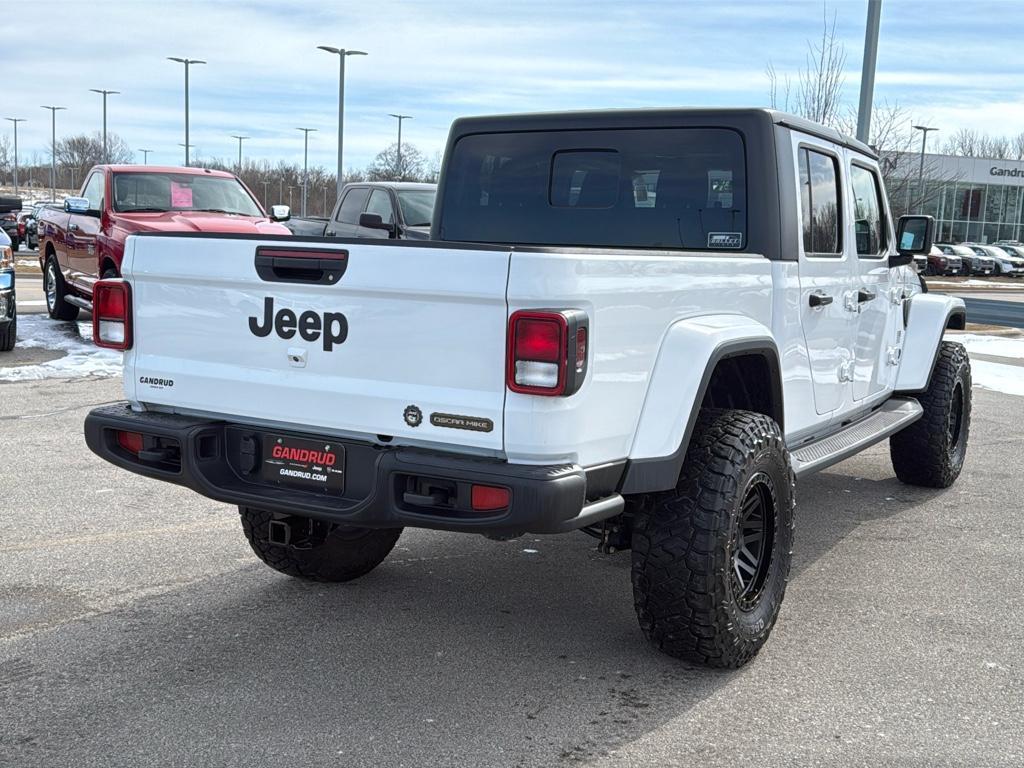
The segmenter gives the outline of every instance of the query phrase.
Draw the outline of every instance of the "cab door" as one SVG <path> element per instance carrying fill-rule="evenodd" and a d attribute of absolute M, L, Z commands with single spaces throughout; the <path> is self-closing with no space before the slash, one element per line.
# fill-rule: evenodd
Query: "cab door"
<path fill-rule="evenodd" d="M 338 206 L 333 219 L 329 221 L 325 230 L 325 235 L 329 237 L 350 238 L 357 237 L 359 228 L 358 223 L 360 214 L 364 211 L 369 195 L 369 189 L 365 187 L 346 187 L 341 202 Z"/>
<path fill-rule="evenodd" d="M 845 219 L 843 186 L 845 163 L 843 152 L 827 142 L 794 133 L 794 153 L 801 211 L 801 244 L 799 256 L 801 322 L 810 364 L 815 409 L 819 416 L 831 415 L 849 401 L 854 368 L 853 356 L 854 316 L 850 302 L 857 277 L 857 265 L 846 240 L 843 224 Z"/>
<path fill-rule="evenodd" d="M 81 290 L 89 291 L 97 278 L 97 273 L 99 268 L 96 250 L 97 238 L 100 230 L 102 213 L 105 200 L 104 175 L 102 171 L 95 171 L 90 175 L 81 195 L 89 200 L 89 212 L 85 214 L 70 213 L 68 224 L 67 241 L 68 265 L 68 277 L 70 282 Z"/>
<path fill-rule="evenodd" d="M 852 159 L 849 166 L 849 186 L 852 238 L 856 256 L 857 282 L 856 287 L 856 332 L 854 350 L 855 362 L 852 392 L 854 402 L 864 401 L 881 395 L 894 386 L 899 358 L 898 336 L 902 330 L 902 285 L 895 284 L 888 263 L 889 254 L 894 245 L 880 179 L 876 168 L 864 160 Z"/>
<path fill-rule="evenodd" d="M 380 215 L 384 224 L 396 225 L 396 218 L 394 208 L 389 191 L 381 188 L 376 188 L 371 192 L 365 213 Z M 379 239 L 387 239 L 391 236 L 387 230 L 359 226 L 356 237 Z"/>

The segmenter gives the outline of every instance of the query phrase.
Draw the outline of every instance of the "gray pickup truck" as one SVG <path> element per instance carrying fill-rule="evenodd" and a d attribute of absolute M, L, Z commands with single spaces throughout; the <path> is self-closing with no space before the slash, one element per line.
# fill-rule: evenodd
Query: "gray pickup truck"
<path fill-rule="evenodd" d="M 306 237 L 326 237 L 388 239 L 428 239 L 437 188 L 436 184 L 405 182 L 359 182 L 345 185 L 330 218 L 312 217 L 293 217 L 284 222 L 294 235 Z"/>

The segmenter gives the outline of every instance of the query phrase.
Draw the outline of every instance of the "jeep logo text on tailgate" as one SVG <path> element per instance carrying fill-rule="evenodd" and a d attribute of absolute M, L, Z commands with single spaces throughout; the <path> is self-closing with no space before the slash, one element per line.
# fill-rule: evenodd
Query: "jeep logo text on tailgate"
<path fill-rule="evenodd" d="M 334 346 L 342 344 L 347 339 L 348 325 L 345 314 L 325 312 L 322 316 L 312 311 L 307 311 L 297 316 L 293 310 L 283 308 L 274 313 L 274 297 L 265 297 L 264 302 L 264 310 L 262 323 L 254 316 L 249 316 L 249 329 L 257 337 L 267 337 L 273 329 L 281 339 L 291 339 L 298 333 L 303 339 L 312 343 L 323 336 L 323 349 L 330 352 Z"/>

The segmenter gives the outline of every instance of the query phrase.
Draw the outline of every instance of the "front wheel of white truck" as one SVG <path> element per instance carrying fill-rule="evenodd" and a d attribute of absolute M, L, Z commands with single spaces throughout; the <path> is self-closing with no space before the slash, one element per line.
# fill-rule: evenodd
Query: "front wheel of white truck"
<path fill-rule="evenodd" d="M 924 411 L 922 417 L 890 438 L 890 453 L 894 470 L 899 480 L 907 484 L 938 488 L 948 488 L 960 475 L 965 460 L 971 419 L 971 373 L 969 357 L 963 345 L 952 342 L 942 341 L 927 390 L 916 396 Z"/>
<path fill-rule="evenodd" d="M 403 529 L 368 529 L 335 525 L 297 516 L 291 516 L 245 507 L 239 507 L 244 534 L 257 557 L 272 568 L 288 575 L 312 581 L 343 582 L 352 580 L 367 574 L 383 561 L 394 547 Z"/>
<path fill-rule="evenodd" d="M 765 643 L 779 613 L 789 575 L 794 519 L 794 477 L 780 428 L 772 418 L 746 410 L 704 410 L 697 421 L 677 487 L 672 491 L 644 497 L 634 518 L 632 546 L 632 578 L 635 606 L 641 629 L 654 645 L 669 655 L 713 667 L 736 668 L 748 662 Z"/>

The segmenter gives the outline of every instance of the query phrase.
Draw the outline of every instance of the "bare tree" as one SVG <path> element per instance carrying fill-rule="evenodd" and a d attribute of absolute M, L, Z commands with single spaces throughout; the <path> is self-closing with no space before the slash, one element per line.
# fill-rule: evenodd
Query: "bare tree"
<path fill-rule="evenodd" d="M 982 136 L 977 131 L 965 128 L 961 128 L 949 137 L 942 150 L 947 154 L 968 157 L 975 157 L 979 156 Z"/>
<path fill-rule="evenodd" d="M 56 143 L 56 163 L 69 173 L 69 177 L 79 183 L 91 167 L 105 162 L 102 135 L 98 132 L 92 135 L 82 134 L 65 137 Z M 107 157 L 112 164 L 127 164 L 133 162 L 133 154 L 126 141 L 116 134 L 108 132 L 108 142 Z"/>
<path fill-rule="evenodd" d="M 9 177 L 13 178 L 13 151 L 10 138 L 5 134 L 0 137 L 0 178 L 5 179 Z"/>
<path fill-rule="evenodd" d="M 780 99 L 780 80 L 772 62 L 767 63 L 766 72 L 769 81 L 769 94 L 771 106 L 795 113 L 808 119 L 829 126 L 835 126 L 842 118 L 844 75 L 846 56 L 845 46 L 837 36 L 835 11 L 830 23 L 827 12 L 827 6 L 823 5 L 823 24 L 821 38 L 817 41 L 809 41 L 804 68 L 797 72 L 795 94 L 789 75 L 784 75 L 781 81 L 782 95 Z"/>
<path fill-rule="evenodd" d="M 404 181 L 419 180 L 424 176 L 425 162 L 423 155 L 414 145 L 403 142 L 399 159 L 398 146 L 396 141 L 378 154 L 367 170 L 367 178 L 372 181 L 387 180 L 395 180 Z"/>
<path fill-rule="evenodd" d="M 982 156 L 997 159 L 1009 159 L 1011 156 L 1011 144 L 1010 139 L 1004 136 L 988 137 L 987 135 L 983 138 L 982 145 Z"/>
<path fill-rule="evenodd" d="M 1010 141 L 1011 145 L 1011 158 L 1018 160 L 1024 160 L 1024 132 L 1022 132 L 1013 137 Z"/>

